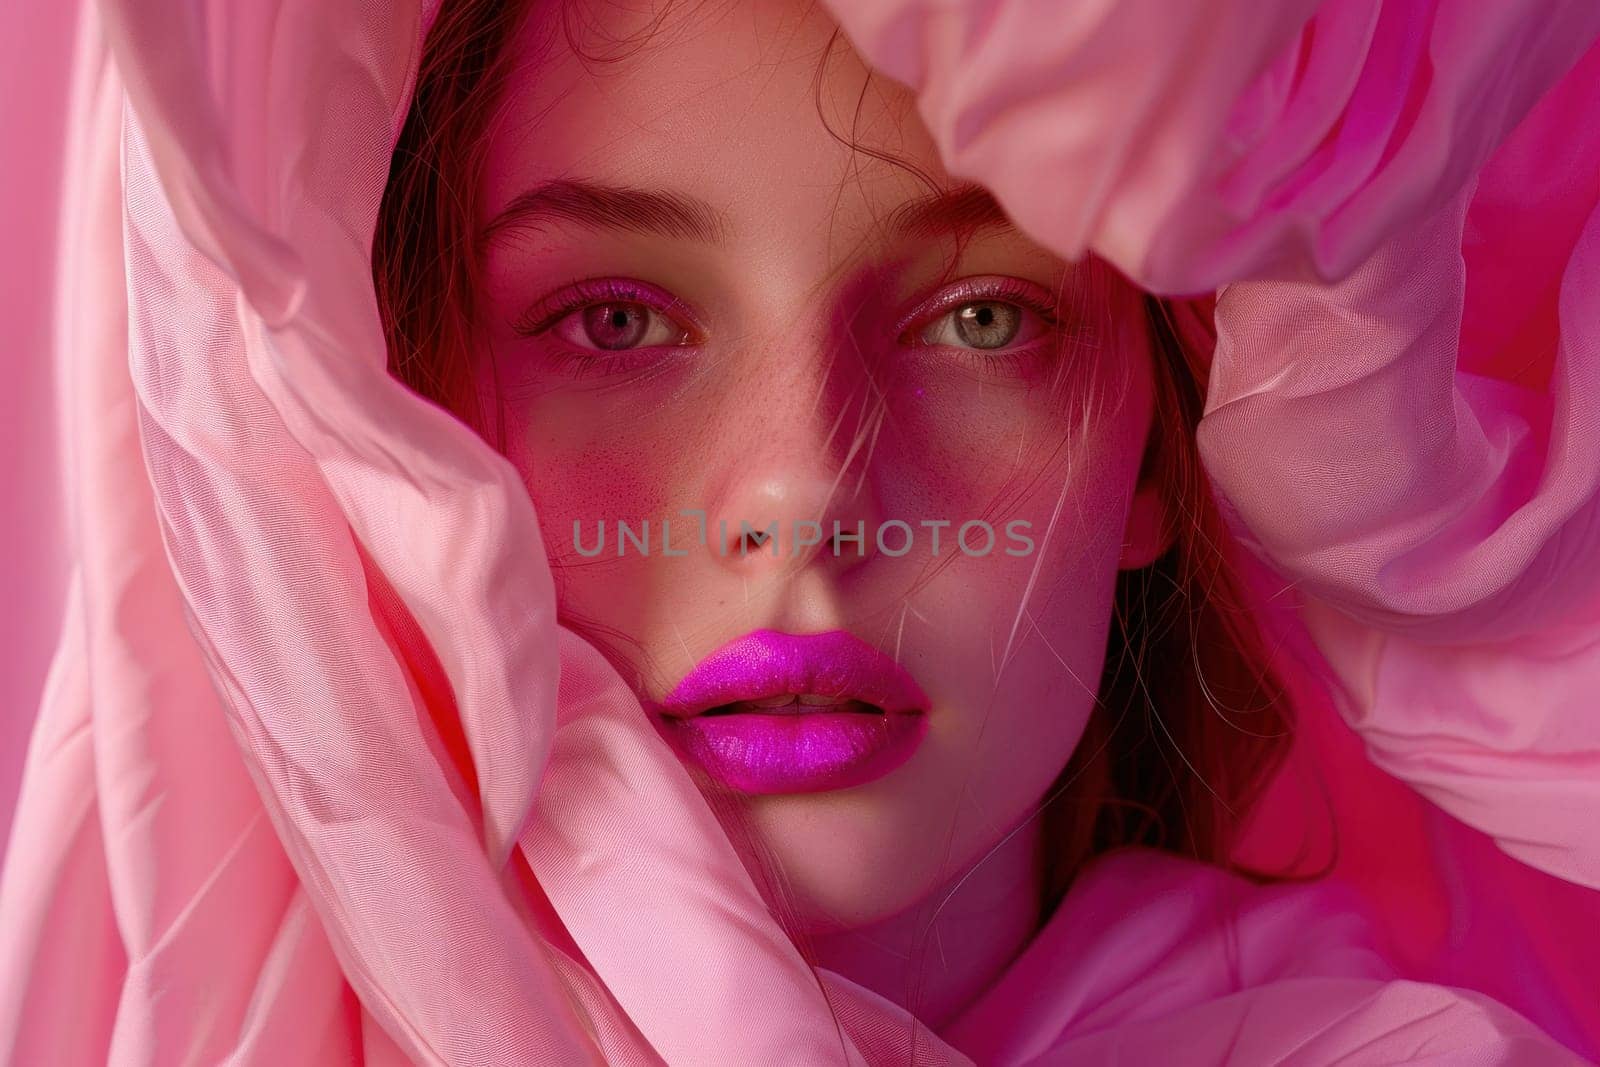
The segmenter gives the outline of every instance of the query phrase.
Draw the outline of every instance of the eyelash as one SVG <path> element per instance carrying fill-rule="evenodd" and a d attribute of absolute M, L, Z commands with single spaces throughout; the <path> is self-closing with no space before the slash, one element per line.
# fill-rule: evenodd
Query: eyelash
<path fill-rule="evenodd" d="M 900 318 L 893 330 L 899 343 L 913 347 L 929 348 L 946 347 L 989 369 L 1013 368 L 1023 357 L 1035 354 L 1036 345 L 990 350 L 905 341 L 911 331 L 923 331 L 943 316 L 969 304 L 986 302 L 1011 303 L 1039 315 L 1050 329 L 1058 326 L 1057 309 L 1036 284 L 1005 276 L 984 276 L 964 280 L 941 290 Z M 686 303 L 653 285 L 630 278 L 582 278 L 566 284 L 551 297 L 533 306 L 512 325 L 515 333 L 522 337 L 542 336 L 568 316 L 593 305 L 611 302 L 637 304 L 677 322 L 691 336 L 700 337 L 703 331 Z M 640 368 L 640 353 L 659 353 L 663 347 L 686 347 L 699 342 L 687 340 L 677 345 L 608 350 L 562 345 L 558 367 L 587 375 L 601 375 L 628 367 Z"/>

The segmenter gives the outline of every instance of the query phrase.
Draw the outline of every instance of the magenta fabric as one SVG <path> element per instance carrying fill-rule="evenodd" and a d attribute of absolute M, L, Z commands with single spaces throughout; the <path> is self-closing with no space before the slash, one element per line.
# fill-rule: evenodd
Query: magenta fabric
<path fill-rule="evenodd" d="M 517 472 L 468 430 L 388 377 L 367 258 L 379 195 L 431 11 L 333 0 L 195 0 L 161 8 L 110 0 L 85 11 L 75 68 L 55 340 L 73 568 L 64 629 L 34 734 L 0 891 L 0 1053 L 16 1064 L 135 1063 L 1578 1063 L 1599 1044 L 1591 960 L 1600 896 L 1597 548 L 1600 242 L 1594 143 L 1566 143 L 1600 102 L 1593 4 L 1132 2 L 836 3 L 835 12 L 867 60 L 911 85 L 952 172 L 988 183 L 1022 226 L 1066 256 L 1092 250 L 1163 293 L 1222 287 L 1202 450 L 1244 536 L 1294 596 L 1262 598 L 1303 654 L 1309 727 L 1248 848 L 1263 860 L 1317 860 L 1312 782 L 1326 784 L 1340 843 L 1332 877 L 1268 886 L 1152 852 L 1103 856 L 994 989 L 939 1035 L 844 977 L 811 969 L 777 924 L 705 802 L 603 656 L 559 625 L 538 529 Z M 459 719 L 471 774 L 450 757 L 437 717 Z"/>

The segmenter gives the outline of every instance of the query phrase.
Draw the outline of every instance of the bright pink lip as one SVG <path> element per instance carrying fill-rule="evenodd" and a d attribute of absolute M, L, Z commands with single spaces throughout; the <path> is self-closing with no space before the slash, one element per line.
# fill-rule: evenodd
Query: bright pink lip
<path fill-rule="evenodd" d="M 928 698 L 909 674 L 889 657 L 845 631 L 799 636 L 762 629 L 730 643 L 701 661 L 655 709 L 680 753 L 716 780 L 737 791 L 753 794 L 800 793 L 846 788 L 880 778 L 909 759 L 925 735 Z"/>

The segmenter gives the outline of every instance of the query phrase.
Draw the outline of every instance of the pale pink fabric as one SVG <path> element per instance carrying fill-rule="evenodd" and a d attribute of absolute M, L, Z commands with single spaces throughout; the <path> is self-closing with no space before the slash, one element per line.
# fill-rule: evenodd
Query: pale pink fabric
<path fill-rule="evenodd" d="M 474 435 L 388 378 L 366 259 L 379 195 L 429 11 L 343 0 L 199 0 L 161 7 L 105 0 L 80 39 L 59 299 L 74 576 L 62 641 L 34 739 L 0 892 L 0 1057 L 32 1063 L 908 1063 L 1358 1063 L 1572 1063 L 1579 1057 L 1483 994 L 1397 978 L 1359 901 L 1332 883 L 1263 887 L 1141 851 L 1103 857 L 1003 979 L 941 1037 L 842 977 L 810 969 L 773 919 L 716 820 L 603 657 L 559 626 L 536 523 L 516 473 Z M 1143 3 L 919 5 L 878 0 L 837 7 L 868 60 L 914 84 L 952 168 L 990 183 L 1023 224 L 1064 252 L 1093 248 L 1160 290 L 1234 282 L 1218 308 L 1222 338 L 1202 444 L 1219 482 L 1265 555 L 1311 595 L 1310 626 L 1343 679 L 1343 704 L 1378 763 L 1555 876 L 1594 886 L 1595 709 L 1580 704 L 1593 664 L 1594 424 L 1594 237 L 1543 254 L 1542 269 L 1566 280 L 1548 399 L 1456 378 L 1462 190 L 1493 148 L 1600 30 L 1590 4 L 1507 4 L 1473 22 L 1462 3 L 1327 3 L 1304 31 L 1313 4 Z M 471 766 L 456 760 L 438 716 L 459 720 Z M 1290 467 L 1307 453 L 1348 462 Z"/>

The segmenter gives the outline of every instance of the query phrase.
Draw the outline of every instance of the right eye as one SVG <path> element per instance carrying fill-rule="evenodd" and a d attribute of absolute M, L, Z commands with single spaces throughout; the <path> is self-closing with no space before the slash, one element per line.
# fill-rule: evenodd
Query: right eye
<path fill-rule="evenodd" d="M 694 316 L 685 303 L 651 284 L 624 278 L 601 278 L 576 281 L 535 304 L 516 325 L 516 333 L 529 337 L 552 335 L 574 348 L 587 351 L 616 352 L 696 344 L 700 333 Z"/>
<path fill-rule="evenodd" d="M 568 312 L 550 327 L 557 336 L 578 347 L 608 351 L 690 344 L 691 333 L 666 314 L 647 304 L 627 301 L 586 304 Z"/>

